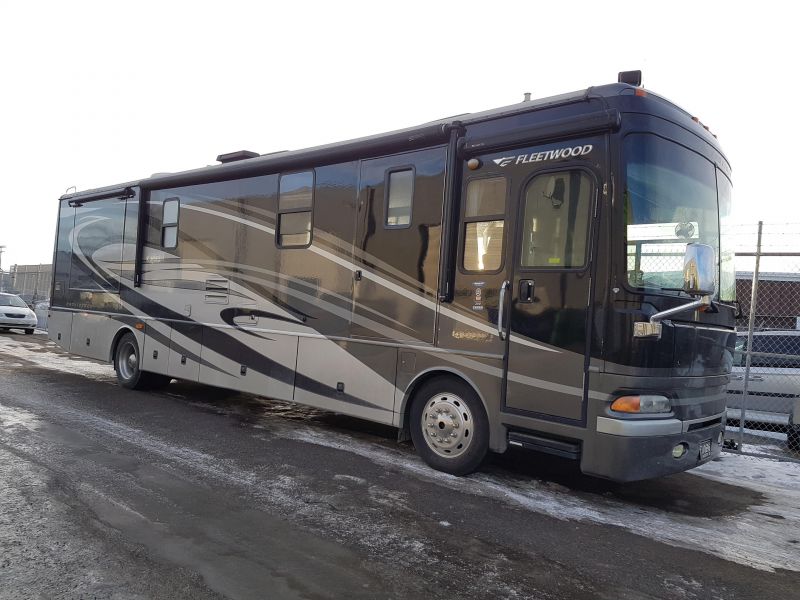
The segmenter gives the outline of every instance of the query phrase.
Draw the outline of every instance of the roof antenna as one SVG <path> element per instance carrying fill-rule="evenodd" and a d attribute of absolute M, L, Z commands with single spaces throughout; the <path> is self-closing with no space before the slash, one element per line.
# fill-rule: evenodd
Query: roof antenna
<path fill-rule="evenodd" d="M 531 99 L 531 93 L 529 92 L 525 92 L 524 95 L 524 102 L 529 102 Z"/>
<path fill-rule="evenodd" d="M 66 194 L 70 193 L 70 190 L 72 190 L 75 192 L 77 192 L 77 187 L 74 185 L 67 188 L 64 193 Z"/>

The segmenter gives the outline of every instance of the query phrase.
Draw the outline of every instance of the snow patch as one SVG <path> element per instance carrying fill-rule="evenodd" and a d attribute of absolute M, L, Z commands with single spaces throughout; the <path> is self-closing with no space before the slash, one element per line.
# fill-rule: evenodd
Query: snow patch
<path fill-rule="evenodd" d="M 38 417 L 32 413 L 16 407 L 6 406 L 0 403 L 0 427 L 4 428 L 21 427 L 32 431 L 37 429 L 40 421 Z"/>
<path fill-rule="evenodd" d="M 519 508 L 563 520 L 572 520 L 620 527 L 642 536 L 675 546 L 704 552 L 767 572 L 782 569 L 800 571 L 800 553 L 793 542 L 800 527 L 800 489 L 796 480 L 800 475 L 800 464 L 770 462 L 766 464 L 743 466 L 741 462 L 752 458 L 725 455 L 722 460 L 705 464 L 696 475 L 714 479 L 732 485 L 744 485 L 764 493 L 770 503 L 769 512 L 779 519 L 765 515 L 756 507 L 730 517 L 711 518 L 671 513 L 657 508 L 634 505 L 612 497 L 586 496 L 547 482 L 483 473 L 461 478 L 434 471 L 409 453 L 356 439 L 351 436 L 309 428 L 296 427 L 274 432 L 281 436 L 299 441 L 328 447 L 362 456 L 391 471 L 401 470 L 450 490 L 491 498 Z M 760 481 L 759 474 L 763 474 L 768 467 L 768 479 Z"/>
<path fill-rule="evenodd" d="M 728 453 L 723 453 L 719 459 L 705 464 L 691 471 L 691 474 L 696 475 L 717 481 L 745 487 L 767 494 L 774 494 L 778 489 L 792 492 L 797 495 L 796 503 L 800 504 L 800 463 L 776 460 L 767 458 L 740 455 Z"/>
<path fill-rule="evenodd" d="M 97 361 L 74 358 L 70 355 L 56 350 L 56 346 L 51 343 L 46 344 L 26 342 L 12 338 L 0 336 L 0 353 L 4 353 L 46 369 L 80 375 L 97 381 L 110 381 L 115 379 L 115 372 L 111 365 Z"/>
<path fill-rule="evenodd" d="M 353 483 L 360 485 L 366 485 L 367 481 L 363 478 L 355 476 L 343 474 L 336 474 L 333 478 L 338 481 L 345 481 Z"/>

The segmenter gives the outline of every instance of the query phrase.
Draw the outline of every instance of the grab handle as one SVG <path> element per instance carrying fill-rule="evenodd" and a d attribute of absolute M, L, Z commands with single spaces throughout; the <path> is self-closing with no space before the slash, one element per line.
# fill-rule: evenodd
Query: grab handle
<path fill-rule="evenodd" d="M 498 328 L 498 334 L 501 340 L 505 340 L 506 339 L 504 324 L 504 313 L 506 292 L 510 284 L 509 280 L 505 280 L 500 286 L 499 305 L 497 326 Z"/>

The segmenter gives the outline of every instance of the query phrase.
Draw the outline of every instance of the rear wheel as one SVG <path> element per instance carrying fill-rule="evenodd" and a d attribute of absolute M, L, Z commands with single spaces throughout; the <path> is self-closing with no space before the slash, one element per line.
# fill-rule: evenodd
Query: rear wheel
<path fill-rule="evenodd" d="M 411 407 L 410 424 L 411 436 L 418 453 L 432 468 L 455 475 L 464 475 L 472 472 L 478 468 L 488 452 L 489 434 L 489 425 L 483 406 L 474 390 L 462 380 L 452 377 L 440 377 L 425 383 L 416 393 Z"/>
<path fill-rule="evenodd" d="M 150 389 L 167 385 L 172 379 L 163 375 L 142 371 L 140 367 L 140 352 L 135 336 L 131 333 L 126 333 L 118 342 L 114 357 L 114 366 L 120 386 L 130 389 Z"/>

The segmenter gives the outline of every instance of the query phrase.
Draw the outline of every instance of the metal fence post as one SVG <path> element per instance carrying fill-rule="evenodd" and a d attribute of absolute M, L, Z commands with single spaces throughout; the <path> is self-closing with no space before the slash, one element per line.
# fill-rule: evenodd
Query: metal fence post
<path fill-rule="evenodd" d="M 743 385 L 742 400 L 739 423 L 739 450 L 741 451 L 743 446 L 744 428 L 746 417 L 746 409 L 751 366 L 753 335 L 758 294 L 759 271 L 762 248 L 762 237 L 763 221 L 758 221 L 758 227 L 756 252 L 752 283 L 750 307 L 748 324 L 747 343 L 745 355 L 745 368 Z"/>

